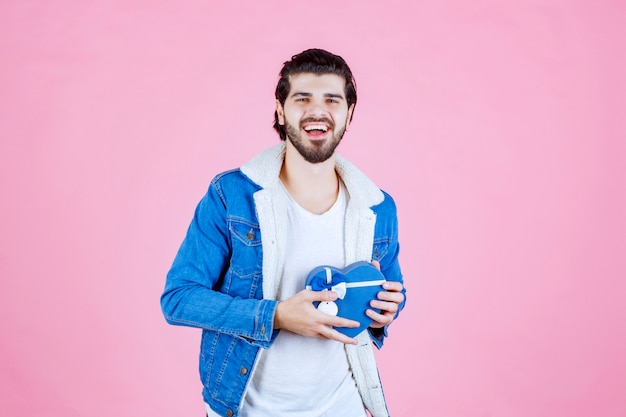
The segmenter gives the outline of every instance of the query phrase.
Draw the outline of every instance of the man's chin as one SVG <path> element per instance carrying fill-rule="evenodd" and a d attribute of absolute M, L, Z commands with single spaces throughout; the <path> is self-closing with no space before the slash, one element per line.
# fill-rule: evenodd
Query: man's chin
<path fill-rule="evenodd" d="M 307 135 L 295 135 L 296 131 L 291 132 L 287 128 L 287 137 L 290 143 L 307 162 L 315 164 L 324 162 L 333 156 L 336 148 L 339 144 L 341 140 L 341 136 L 336 142 L 335 138 L 331 132 L 319 138 L 314 138 Z"/>
<path fill-rule="evenodd" d="M 334 154 L 334 149 L 327 149 L 319 147 L 313 149 L 307 148 L 305 149 L 301 147 L 296 146 L 296 149 L 299 153 L 307 162 L 315 164 L 324 162 L 328 160 Z"/>

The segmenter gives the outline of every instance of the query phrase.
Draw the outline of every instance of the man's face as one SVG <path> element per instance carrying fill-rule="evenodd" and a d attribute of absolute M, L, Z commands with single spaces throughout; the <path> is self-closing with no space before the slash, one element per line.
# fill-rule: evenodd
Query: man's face
<path fill-rule="evenodd" d="M 345 95 L 345 81 L 341 76 L 334 74 L 317 75 L 312 73 L 303 73 L 290 76 L 290 91 L 283 106 L 277 99 L 277 111 L 279 123 L 285 126 L 287 138 L 302 156 L 306 160 L 311 163 L 323 162 L 332 156 L 348 125 L 353 109 L 348 107 Z"/>

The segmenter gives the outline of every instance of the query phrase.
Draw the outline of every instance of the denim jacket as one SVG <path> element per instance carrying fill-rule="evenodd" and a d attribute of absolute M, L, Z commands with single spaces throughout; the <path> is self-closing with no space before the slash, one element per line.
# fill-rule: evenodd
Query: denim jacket
<path fill-rule="evenodd" d="M 200 374 L 202 379 L 204 401 L 218 414 L 231 417 L 238 415 L 249 382 L 260 353 L 272 345 L 279 330 L 274 329 L 274 317 L 285 250 L 286 201 L 278 177 L 284 158 L 284 142 L 261 153 L 240 168 L 222 173 L 213 179 L 207 193 L 199 203 L 185 238 L 169 271 L 161 301 L 162 311 L 168 323 L 201 328 Z M 403 282 L 398 259 L 397 219 L 395 204 L 390 196 L 379 189 L 351 163 L 337 156 L 336 170 L 346 187 L 349 197 L 345 219 L 345 246 L 346 264 L 361 261 L 378 260 L 386 280 Z M 385 330 L 376 334 L 365 331 L 357 337 L 358 345 L 345 345 L 346 353 L 361 397 L 366 407 L 374 417 L 389 416 L 374 358 L 372 342 L 380 349 L 386 334 Z"/>

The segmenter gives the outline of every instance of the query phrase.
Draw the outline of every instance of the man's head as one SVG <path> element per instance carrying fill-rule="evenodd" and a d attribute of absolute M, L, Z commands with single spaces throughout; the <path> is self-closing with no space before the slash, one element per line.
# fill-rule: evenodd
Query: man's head
<path fill-rule="evenodd" d="M 347 64 L 343 58 L 321 49 L 310 49 L 293 56 L 290 61 L 285 62 L 280 74 L 280 78 L 276 87 L 275 96 L 278 103 L 283 107 L 291 89 L 291 76 L 299 74 L 309 73 L 317 75 L 332 74 L 338 75 L 345 80 L 345 85 L 344 92 L 348 107 L 351 109 L 350 120 L 351 120 L 354 107 L 357 101 L 356 85 L 351 71 Z M 275 117 L 274 128 L 279 133 L 281 140 L 286 140 L 287 136 L 286 128 L 279 120 L 278 112 L 275 112 Z"/>

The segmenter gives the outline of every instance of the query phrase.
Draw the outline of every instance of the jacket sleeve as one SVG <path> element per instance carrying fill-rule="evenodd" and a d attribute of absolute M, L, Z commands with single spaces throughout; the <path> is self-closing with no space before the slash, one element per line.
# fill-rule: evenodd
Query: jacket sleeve
<path fill-rule="evenodd" d="M 161 297 L 161 309 L 168 324 L 188 326 L 220 332 L 244 339 L 255 346 L 267 347 L 271 344 L 276 301 L 234 297 L 216 290 L 227 271 L 231 254 L 231 245 L 227 224 L 225 203 L 217 185 L 213 181 L 207 193 L 197 206 L 194 216 L 166 279 L 165 289 Z"/>
<path fill-rule="evenodd" d="M 385 193 L 385 200 L 381 205 L 380 209 L 377 214 L 377 228 L 381 229 L 381 235 L 389 237 L 387 250 L 384 256 L 378 259 L 374 253 L 372 259 L 376 259 L 380 262 L 381 270 L 387 281 L 395 281 L 403 283 L 403 290 L 404 300 L 399 306 L 394 321 L 405 306 L 406 298 L 406 290 L 404 287 L 403 277 L 399 262 L 399 256 L 400 248 L 398 236 L 398 221 L 395 203 L 389 194 Z M 375 346 L 380 349 L 384 345 L 384 340 L 388 335 L 388 329 L 390 325 L 380 328 L 368 328 L 370 336 Z"/>

